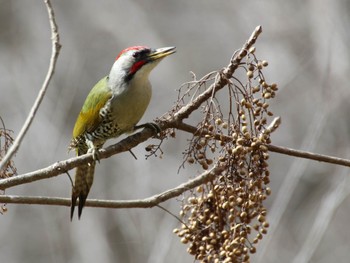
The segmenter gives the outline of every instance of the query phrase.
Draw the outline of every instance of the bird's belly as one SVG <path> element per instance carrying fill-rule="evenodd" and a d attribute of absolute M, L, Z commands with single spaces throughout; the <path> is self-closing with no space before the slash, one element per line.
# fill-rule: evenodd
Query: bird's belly
<path fill-rule="evenodd" d="M 132 105 L 126 105 L 128 106 L 124 109 L 115 111 L 115 117 L 113 120 L 113 126 L 118 127 L 121 131 L 125 132 L 129 132 L 133 130 L 134 126 L 137 124 L 144 114 L 145 110 L 146 110 L 148 103 L 145 105 L 141 103 L 137 103 Z"/>

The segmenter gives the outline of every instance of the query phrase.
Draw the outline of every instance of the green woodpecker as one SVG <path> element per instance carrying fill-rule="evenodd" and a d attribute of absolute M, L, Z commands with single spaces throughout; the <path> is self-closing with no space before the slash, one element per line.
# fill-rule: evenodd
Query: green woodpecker
<path fill-rule="evenodd" d="M 104 77 L 92 88 L 85 101 L 76 121 L 73 132 L 73 138 L 70 144 L 70 148 L 75 148 L 78 156 L 91 152 L 94 156 L 94 161 L 88 164 L 77 167 L 76 172 L 74 185 L 72 190 L 71 213 L 71 219 L 72 219 L 77 200 L 79 198 L 78 207 L 78 217 L 80 218 L 84 205 L 93 181 L 95 164 L 95 160 L 98 159 L 97 151 L 103 146 L 107 139 L 117 137 L 122 134 L 134 131 L 136 125 L 143 115 L 150 101 L 152 92 L 150 83 L 148 77 L 153 68 L 165 57 L 175 52 L 175 47 L 168 47 L 156 49 L 152 49 L 145 46 L 134 46 L 125 49 L 118 55 L 114 63 L 108 76 Z"/>

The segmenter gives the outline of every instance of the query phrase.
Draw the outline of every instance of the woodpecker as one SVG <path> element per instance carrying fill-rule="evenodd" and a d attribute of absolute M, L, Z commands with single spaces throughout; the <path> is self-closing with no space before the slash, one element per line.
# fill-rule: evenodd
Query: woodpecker
<path fill-rule="evenodd" d="M 125 49 L 119 53 L 114 63 L 108 76 L 101 79 L 91 90 L 87 97 L 77 118 L 73 131 L 73 136 L 69 148 L 76 150 L 76 155 L 79 156 L 89 152 L 93 153 L 94 161 L 82 166 L 77 167 L 75 177 L 74 185 L 72 189 L 71 206 L 71 220 L 72 220 L 76 204 L 78 198 L 78 218 L 80 219 L 85 202 L 93 182 L 95 164 L 98 159 L 97 152 L 107 140 L 135 130 L 137 124 L 143 115 L 150 102 L 152 91 L 149 79 L 149 74 L 163 58 L 175 52 L 175 47 L 169 47 L 154 49 L 144 46 L 134 46 Z"/>

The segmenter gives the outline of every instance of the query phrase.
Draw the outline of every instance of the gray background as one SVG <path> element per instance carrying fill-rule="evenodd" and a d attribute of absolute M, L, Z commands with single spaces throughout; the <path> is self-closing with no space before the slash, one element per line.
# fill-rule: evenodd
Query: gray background
<path fill-rule="evenodd" d="M 115 57 L 121 49 L 132 45 L 145 44 L 153 47 L 176 46 L 178 52 L 162 62 L 151 75 L 154 91 L 150 107 L 141 122 L 149 121 L 166 112 L 177 98 L 176 90 L 182 83 L 191 79 L 189 72 L 194 71 L 198 77 L 226 65 L 233 52 L 241 46 L 257 25 L 263 25 L 263 33 L 256 44 L 258 57 L 269 61 L 270 65 L 265 72 L 268 81 L 279 83 L 280 90 L 271 107 L 275 114 L 282 116 L 283 124 L 273 136 L 273 144 L 349 158 L 349 145 L 349 27 L 350 1 L 315 0 L 311 1 L 206 1 L 202 0 L 156 1 L 116 1 L 64 0 L 53 2 L 63 47 L 59 57 L 56 72 L 40 109 L 15 159 L 19 174 L 35 170 L 72 156 L 74 152 L 66 153 L 76 117 L 90 88 L 109 71 Z M 9 212 L 0 217 L 0 256 L 3 262 L 194 262 L 186 252 L 186 248 L 172 232 L 178 221 L 158 208 L 113 210 L 85 208 L 81 221 L 69 222 L 69 208 L 63 207 L 8 205 Z M 271 153 L 270 163 L 272 196 L 265 202 L 270 212 L 268 218 L 275 229 L 262 241 L 252 262 L 324 262 L 348 262 L 350 235 L 349 220 L 350 214 L 348 169 Z M 46 74 L 51 50 L 50 33 L 46 10 L 42 1 L 1 0 L 0 5 L 0 114 L 7 126 L 17 134 L 31 107 Z M 153 158 L 146 161 L 144 148 L 148 143 L 139 146 L 134 151 L 138 158 L 136 162 L 128 152 L 103 161 L 98 166 L 90 197 L 105 199 L 131 199 L 148 197 L 186 181 L 195 169 L 184 170 L 177 174 L 188 135 L 178 131 L 176 140 L 167 140 L 163 146 L 164 154 L 163 159 Z M 9 189 L 6 194 L 70 197 L 71 188 L 68 176 L 63 176 Z M 175 213 L 179 211 L 180 202 L 173 200 L 162 205 Z M 286 204 L 281 203 L 290 190 L 291 198 Z M 277 212 L 284 212 L 280 222 L 276 223 Z"/>

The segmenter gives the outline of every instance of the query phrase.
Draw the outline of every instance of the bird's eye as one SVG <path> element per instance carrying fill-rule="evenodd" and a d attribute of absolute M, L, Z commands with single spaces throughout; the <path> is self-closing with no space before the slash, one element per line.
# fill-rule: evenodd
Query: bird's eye
<path fill-rule="evenodd" d="M 148 49 L 142 49 L 144 50 L 139 50 L 134 52 L 132 55 L 135 59 L 140 59 L 140 58 L 145 56 L 146 55 L 150 53 L 150 50 Z"/>

